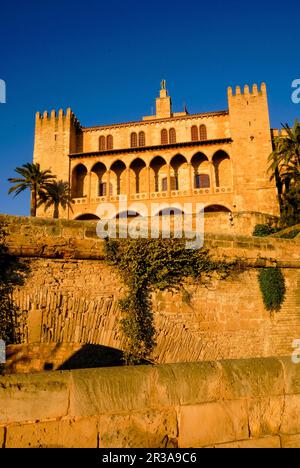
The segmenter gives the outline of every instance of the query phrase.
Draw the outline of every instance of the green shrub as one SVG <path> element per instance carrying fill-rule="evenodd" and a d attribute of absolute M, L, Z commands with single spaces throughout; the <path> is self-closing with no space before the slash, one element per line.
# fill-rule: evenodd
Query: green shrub
<path fill-rule="evenodd" d="M 265 306 L 268 311 L 273 311 L 278 312 L 280 309 L 284 301 L 286 291 L 285 280 L 281 270 L 278 268 L 264 268 L 259 271 L 258 277 L 261 291 L 263 297 L 263 301 Z"/>
<path fill-rule="evenodd" d="M 285 233 L 279 236 L 281 238 L 289 239 L 293 239 L 300 233 L 300 229 L 296 229 L 292 230 L 287 233 Z"/>
<path fill-rule="evenodd" d="M 257 224 L 254 228 L 253 232 L 253 236 L 258 237 L 265 237 L 275 233 L 278 232 L 279 229 L 271 226 L 267 224 Z"/>

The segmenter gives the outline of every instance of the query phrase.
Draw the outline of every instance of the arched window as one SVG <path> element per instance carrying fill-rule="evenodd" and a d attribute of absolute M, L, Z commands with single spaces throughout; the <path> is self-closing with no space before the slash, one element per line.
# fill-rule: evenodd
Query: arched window
<path fill-rule="evenodd" d="M 106 144 L 107 150 L 112 150 L 113 148 L 113 139 L 112 135 L 108 135 L 106 140 Z"/>
<path fill-rule="evenodd" d="M 137 133 L 133 132 L 132 134 L 131 132 L 131 147 L 134 148 L 132 147 L 137 147 Z"/>
<path fill-rule="evenodd" d="M 145 134 L 142 130 L 142 132 L 139 132 L 139 146 L 141 147 L 145 146 Z"/>
<path fill-rule="evenodd" d="M 198 127 L 196 126 L 192 126 L 191 131 L 191 140 L 194 141 L 198 141 L 199 137 L 198 139 Z"/>
<path fill-rule="evenodd" d="M 195 188 L 199 189 L 200 188 L 210 188 L 210 178 L 208 174 L 199 174 L 195 175 Z"/>
<path fill-rule="evenodd" d="M 205 125 L 200 125 L 200 140 L 207 140 L 207 130 Z"/>
<path fill-rule="evenodd" d="M 163 129 L 161 132 L 161 143 L 162 145 L 167 144 L 168 144 L 168 133 L 166 129 Z"/>
<path fill-rule="evenodd" d="M 176 132 L 174 128 L 171 128 L 169 131 L 169 140 L 170 144 L 176 143 Z"/>
<path fill-rule="evenodd" d="M 106 148 L 106 143 L 105 138 L 104 136 L 100 136 L 99 141 L 99 149 L 100 151 L 104 151 Z"/>

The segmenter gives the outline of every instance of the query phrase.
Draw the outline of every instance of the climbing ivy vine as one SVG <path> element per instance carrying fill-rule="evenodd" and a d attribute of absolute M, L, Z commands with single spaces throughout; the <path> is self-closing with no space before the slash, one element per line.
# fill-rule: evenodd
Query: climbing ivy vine
<path fill-rule="evenodd" d="M 140 363 L 149 357 L 155 345 L 155 332 L 151 300 L 151 292 L 158 290 L 183 290 L 184 280 L 189 277 L 195 279 L 199 282 L 204 283 L 216 273 L 220 279 L 226 278 L 232 271 L 237 269 L 237 262 L 225 262 L 213 260 L 207 249 L 193 250 L 187 250 L 184 239 L 130 239 L 122 240 L 106 240 L 105 244 L 106 256 L 108 263 L 117 267 L 126 286 L 127 291 L 126 296 L 119 302 L 123 317 L 120 324 L 120 328 L 125 340 L 125 359 L 128 364 Z"/>

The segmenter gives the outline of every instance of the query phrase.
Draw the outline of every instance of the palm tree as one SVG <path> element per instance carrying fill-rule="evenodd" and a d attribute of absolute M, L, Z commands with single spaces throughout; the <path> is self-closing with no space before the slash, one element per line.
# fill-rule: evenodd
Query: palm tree
<path fill-rule="evenodd" d="M 15 169 L 15 172 L 22 176 L 18 178 L 10 178 L 7 180 L 11 183 L 16 184 L 10 188 L 8 192 L 9 194 L 15 191 L 15 196 L 19 195 L 23 191 L 29 188 L 31 192 L 30 211 L 30 215 L 34 217 L 36 216 L 37 204 L 37 198 L 39 193 L 43 188 L 48 181 L 54 180 L 56 176 L 52 174 L 50 170 L 41 170 L 39 163 L 27 163 L 22 166 Z"/>
<path fill-rule="evenodd" d="M 50 208 L 53 204 L 54 208 L 53 218 L 59 218 L 59 209 L 60 205 L 64 210 L 68 207 L 72 210 L 72 203 L 74 203 L 70 192 L 70 188 L 68 183 L 61 180 L 48 183 L 46 183 L 43 189 L 39 194 L 38 206 L 45 205 L 45 210 Z"/>
<path fill-rule="evenodd" d="M 295 221 L 297 222 L 299 215 L 299 203 L 300 177 L 300 122 L 296 119 L 293 127 L 292 128 L 287 124 L 283 126 L 284 134 L 276 138 L 274 142 L 274 151 L 270 154 L 269 159 L 270 164 L 269 171 L 271 171 L 271 180 L 275 178 L 277 184 L 279 195 L 279 199 L 281 208 L 281 212 L 284 218 L 289 218 L 288 223 Z"/>

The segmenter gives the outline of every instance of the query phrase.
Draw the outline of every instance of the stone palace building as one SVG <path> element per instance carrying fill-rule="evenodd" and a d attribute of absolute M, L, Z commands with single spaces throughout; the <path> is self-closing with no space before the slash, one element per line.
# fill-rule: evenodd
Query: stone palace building
<path fill-rule="evenodd" d="M 128 203 L 141 202 L 147 205 L 160 201 L 168 204 L 203 203 L 207 214 L 211 213 L 215 217 L 226 212 L 226 218 L 248 213 L 276 216 L 279 212 L 275 183 L 269 180 L 267 159 L 272 150 L 272 131 L 270 127 L 266 87 L 264 83 L 259 87 L 254 84 L 251 89 L 246 85 L 242 91 L 238 85 L 234 91 L 228 87 L 228 110 L 194 114 L 189 114 L 186 109 L 182 112 L 173 112 L 171 99 L 163 80 L 157 101 L 155 115 L 143 117 L 141 121 L 120 123 L 84 128 L 70 109 L 36 115 L 34 162 L 39 163 L 43 169 L 51 169 L 58 178 L 69 182 L 74 200 L 73 210 L 61 211 L 60 217 L 70 219 L 97 219 L 97 207 L 104 202 L 115 204 L 117 217 L 123 213 L 118 213 L 119 201 L 127 194 Z M 39 216 L 52 216 L 41 208 L 37 211 Z"/>

